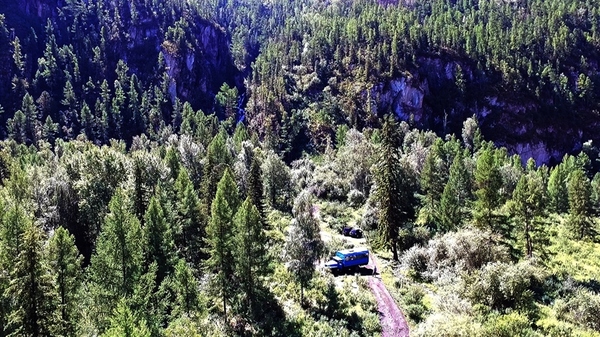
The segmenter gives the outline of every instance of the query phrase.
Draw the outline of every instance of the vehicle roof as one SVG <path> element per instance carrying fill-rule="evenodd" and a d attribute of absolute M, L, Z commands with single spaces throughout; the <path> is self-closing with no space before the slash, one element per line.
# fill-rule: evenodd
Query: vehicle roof
<path fill-rule="evenodd" d="M 357 248 L 351 249 L 341 250 L 337 252 L 343 255 L 347 255 L 359 253 L 367 253 L 368 255 L 369 251 L 368 248 L 362 247 L 361 248 Z"/>

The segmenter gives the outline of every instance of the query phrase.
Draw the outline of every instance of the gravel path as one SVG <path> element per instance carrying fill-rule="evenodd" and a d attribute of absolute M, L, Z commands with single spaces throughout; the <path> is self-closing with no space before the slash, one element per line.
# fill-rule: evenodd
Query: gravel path
<path fill-rule="evenodd" d="M 380 317 L 382 329 L 382 337 L 409 337 L 409 329 L 405 317 L 398 307 L 385 286 L 380 278 L 374 276 L 369 278 L 368 282 L 378 303 L 378 309 L 380 313 Z M 370 264 L 373 266 L 377 263 L 372 259 Z"/>

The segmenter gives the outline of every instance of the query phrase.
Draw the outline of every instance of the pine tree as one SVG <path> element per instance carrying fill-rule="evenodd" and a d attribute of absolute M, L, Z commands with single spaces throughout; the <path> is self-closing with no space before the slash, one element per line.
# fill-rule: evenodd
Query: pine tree
<path fill-rule="evenodd" d="M 259 211 L 261 219 L 265 219 L 264 201 L 263 190 L 263 181 L 262 176 L 261 165 L 260 160 L 255 153 L 252 158 L 250 166 L 250 170 L 248 180 L 248 196 L 250 199 L 251 203 L 257 207 Z"/>
<path fill-rule="evenodd" d="M 11 269 L 10 277 L 11 281 L 7 291 L 15 301 L 15 306 L 9 317 L 8 325 L 12 328 L 11 336 L 50 336 L 53 322 L 52 311 L 53 296 L 54 294 L 51 277 L 46 259 L 44 246 L 45 240 L 44 232 L 29 220 L 21 238 L 22 242 L 21 249 Z"/>
<path fill-rule="evenodd" d="M 110 321 L 110 326 L 106 333 L 102 334 L 102 337 L 150 337 L 151 333 L 147 326 L 145 321 L 137 317 L 127 305 L 125 301 L 121 300 L 116 307 Z"/>
<path fill-rule="evenodd" d="M 552 169 L 550 175 L 548 182 L 548 191 L 549 205 L 551 210 L 557 213 L 563 213 L 568 211 L 569 205 L 567 186 L 567 180 L 569 173 L 565 169 L 562 163 Z"/>
<path fill-rule="evenodd" d="M 233 283 L 235 273 L 234 238 L 234 234 L 233 217 L 239 206 L 239 199 L 237 187 L 230 169 L 227 168 L 217 186 L 217 191 L 211 207 L 211 219 L 206 230 L 206 237 L 207 249 L 210 256 L 206 264 L 213 276 L 211 284 L 211 288 L 213 292 L 222 298 L 223 308 L 225 316 L 227 318 L 227 303 L 232 301 L 237 293 L 236 288 Z"/>
<path fill-rule="evenodd" d="M 257 304 L 255 294 L 257 289 L 261 282 L 260 278 L 268 273 L 267 245 L 267 239 L 262 226 L 259 210 L 252 203 L 248 196 L 235 215 L 234 221 L 236 233 L 235 238 L 236 254 L 236 272 L 240 287 L 244 292 L 246 308 L 250 313 L 257 309 Z"/>
<path fill-rule="evenodd" d="M 398 236 L 400 227 L 406 226 L 414 219 L 416 200 L 414 194 L 415 189 L 409 169 L 401 163 L 399 146 L 400 142 L 396 121 L 391 116 L 387 116 L 382 129 L 382 140 L 379 160 L 376 165 L 374 177 L 376 184 L 374 199 L 379 205 L 378 244 L 391 250 L 395 261 L 398 261 Z"/>
<path fill-rule="evenodd" d="M 580 240 L 586 237 L 592 237 L 595 233 L 591 219 L 591 207 L 590 203 L 591 191 L 591 184 L 584 172 L 580 169 L 576 169 L 569 175 L 568 187 L 569 215 L 567 220 L 569 225 L 577 235 Z"/>
<path fill-rule="evenodd" d="M 502 178 L 494 157 L 493 150 L 489 149 L 482 149 L 479 154 L 474 174 L 475 183 L 476 189 L 475 193 L 476 197 L 474 213 L 474 220 L 479 227 L 489 229 L 493 229 L 494 225 L 494 212 L 500 205 L 500 195 L 499 191 L 502 186 Z"/>
<path fill-rule="evenodd" d="M 186 169 L 182 168 L 179 172 L 179 175 L 175 183 L 175 194 L 178 199 L 174 206 L 175 210 L 175 242 L 178 249 L 182 254 L 187 262 L 197 266 L 203 256 L 202 251 L 203 246 L 202 239 L 205 233 L 206 219 L 202 214 L 200 200 L 189 177 Z"/>
<path fill-rule="evenodd" d="M 13 309 L 14 303 L 11 294 L 7 292 L 11 279 L 10 273 L 16 260 L 23 247 L 22 237 L 26 227 L 29 226 L 29 220 L 26 215 L 23 208 L 20 204 L 10 200 L 5 201 L 0 198 L 0 204 L 2 211 L 2 218 L 0 222 L 0 268 L 3 272 L 0 275 L 0 334 L 5 337 L 11 330 L 8 326 L 9 315 Z"/>
<path fill-rule="evenodd" d="M 173 317 L 178 317 L 183 314 L 189 317 L 194 317 L 202 312 L 202 308 L 201 295 L 199 285 L 194 276 L 192 268 L 183 260 L 179 260 L 175 267 L 175 270 L 171 282 L 173 291 L 175 295 L 175 301 L 173 311 Z"/>
<path fill-rule="evenodd" d="M 110 119 L 112 123 L 110 125 L 114 136 L 118 139 L 122 138 L 123 115 L 125 108 L 125 102 L 126 98 L 125 93 L 121 84 L 117 79 L 114 83 L 114 96 L 112 99 L 111 110 L 111 115 Z"/>
<path fill-rule="evenodd" d="M 304 191 L 299 194 L 294 203 L 293 212 L 294 218 L 291 223 L 287 233 L 284 251 L 288 262 L 288 268 L 292 273 L 299 284 L 301 289 L 300 299 L 303 304 L 304 301 L 304 290 L 310 282 L 313 276 L 315 268 L 315 263 L 321 256 L 324 250 L 324 244 L 321 238 L 319 224 L 315 213 L 315 209 L 309 192 Z"/>
<path fill-rule="evenodd" d="M 129 210 L 127 201 L 123 191 L 119 189 L 115 193 L 109 204 L 109 212 L 106 216 L 96 243 L 96 249 L 91 259 L 91 264 L 89 268 L 90 294 L 94 302 L 95 318 L 101 330 L 105 327 L 106 322 L 117 305 L 119 299 L 131 296 L 140 277 L 143 254 L 142 246 L 143 238 L 141 228 L 138 220 Z"/>
<path fill-rule="evenodd" d="M 157 268 L 156 283 L 160 284 L 172 270 L 175 262 L 175 246 L 173 240 L 172 231 L 165 218 L 162 207 L 157 196 L 151 197 L 151 199 L 145 215 L 145 225 L 143 229 L 144 245 L 145 252 L 144 261 L 145 264 L 157 263 Z"/>
<path fill-rule="evenodd" d="M 133 135 L 138 135 L 143 132 L 146 128 L 145 124 L 146 124 L 142 110 L 140 96 L 138 89 L 139 85 L 139 81 L 136 75 L 132 74 L 130 79 L 129 86 L 129 90 L 127 95 L 129 124 Z"/>
<path fill-rule="evenodd" d="M 432 147 L 425 161 L 421 175 L 421 186 L 425 195 L 425 203 L 428 213 L 428 222 L 429 224 L 434 216 L 444 190 L 448 172 L 443 159 L 440 155 L 443 145 L 443 141 L 439 138 Z"/>
<path fill-rule="evenodd" d="M 233 162 L 233 158 L 226 145 L 227 135 L 224 129 L 221 129 L 219 133 L 214 137 L 207 149 L 206 161 L 204 167 L 204 179 L 202 191 L 204 202 L 207 206 L 211 203 L 215 195 L 216 189 L 216 183 L 223 174 L 226 168 L 231 166 Z"/>
<path fill-rule="evenodd" d="M 450 231 L 460 226 L 463 222 L 465 214 L 464 208 L 469 198 L 471 187 L 469 175 L 465 167 L 463 157 L 459 151 L 456 155 L 450 167 L 449 179 L 444 188 L 441 198 L 438 216 L 440 223 L 440 229 L 444 232 Z"/>
<path fill-rule="evenodd" d="M 82 279 L 82 268 L 83 258 L 79 253 L 75 245 L 75 238 L 65 229 L 60 227 L 55 230 L 54 234 L 50 240 L 48 257 L 51 271 L 56 299 L 53 334 L 61 336 L 74 336 L 76 333 L 76 328 L 79 315 L 79 290 L 81 286 Z"/>
<path fill-rule="evenodd" d="M 513 193 L 511 209 L 517 223 L 517 227 L 522 233 L 525 240 L 525 249 L 528 259 L 533 257 L 534 248 L 541 250 L 544 239 L 543 226 L 540 218 L 543 213 L 543 204 L 545 196 L 544 183 L 540 176 L 534 171 L 530 171 L 527 175 L 522 175 Z"/>

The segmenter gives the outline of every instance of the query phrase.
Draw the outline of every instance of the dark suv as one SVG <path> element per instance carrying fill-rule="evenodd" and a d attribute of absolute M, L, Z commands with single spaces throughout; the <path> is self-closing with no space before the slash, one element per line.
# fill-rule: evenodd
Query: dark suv
<path fill-rule="evenodd" d="M 363 231 L 359 228 L 352 228 L 354 229 L 350 230 L 349 235 L 354 238 L 362 238 L 363 236 Z"/>

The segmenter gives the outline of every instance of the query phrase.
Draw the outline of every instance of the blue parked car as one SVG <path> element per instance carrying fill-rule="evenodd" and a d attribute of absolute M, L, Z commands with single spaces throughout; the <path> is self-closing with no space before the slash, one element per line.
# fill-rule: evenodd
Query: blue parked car
<path fill-rule="evenodd" d="M 324 266 L 334 273 L 335 273 L 349 269 L 355 269 L 361 266 L 369 264 L 369 250 L 366 248 L 358 248 L 354 249 L 350 249 L 337 251 L 330 261 L 326 262 Z"/>

